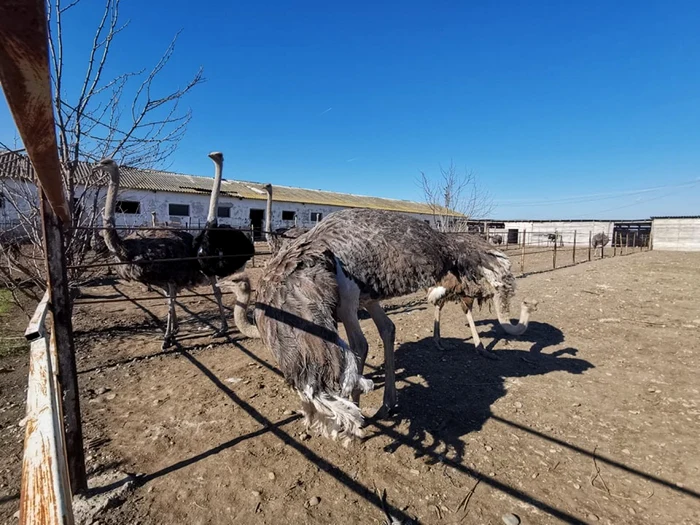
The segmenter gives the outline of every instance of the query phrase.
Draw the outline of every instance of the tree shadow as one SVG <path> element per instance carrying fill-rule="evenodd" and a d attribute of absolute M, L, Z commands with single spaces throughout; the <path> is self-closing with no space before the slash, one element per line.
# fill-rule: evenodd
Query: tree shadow
<path fill-rule="evenodd" d="M 402 344 L 396 352 L 398 378 L 404 386 L 398 392 L 402 418 L 409 420 L 408 432 L 385 447 L 386 452 L 394 452 L 403 445 L 408 445 L 416 450 L 416 455 L 430 455 L 429 461 L 436 462 L 445 457 L 460 463 L 465 453 L 464 436 L 481 429 L 491 417 L 491 405 L 506 394 L 506 379 L 548 374 L 557 370 L 579 375 L 594 366 L 588 361 L 551 354 L 539 354 L 535 360 L 527 349 L 506 349 L 497 351 L 500 361 L 487 360 L 473 352 L 473 347 L 447 353 L 436 348 L 431 337 L 419 341 Z M 462 341 L 451 339 L 452 346 L 465 346 Z M 386 424 L 393 430 L 400 424 L 399 420 Z"/>

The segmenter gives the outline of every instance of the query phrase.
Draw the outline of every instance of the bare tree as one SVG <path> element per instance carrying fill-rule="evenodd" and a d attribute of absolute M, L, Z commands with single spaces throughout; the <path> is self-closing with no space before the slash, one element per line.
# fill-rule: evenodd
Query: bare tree
<path fill-rule="evenodd" d="M 66 245 L 68 265 L 73 267 L 84 263 L 92 238 L 89 228 L 96 226 L 105 180 L 93 175 L 86 163 L 108 156 L 123 165 L 146 168 L 162 167 L 182 139 L 191 118 L 191 110 L 181 110 L 180 102 L 196 86 L 204 81 L 201 68 L 180 87 L 164 90 L 161 75 L 173 55 L 179 33 L 175 35 L 153 67 L 124 72 L 112 77 L 107 76 L 109 58 L 121 34 L 130 23 L 120 19 L 120 0 L 104 0 L 104 7 L 96 24 L 87 60 L 82 68 L 64 52 L 66 19 L 78 11 L 88 0 L 70 0 L 65 6 L 61 0 L 47 0 L 50 52 L 59 152 L 72 222 Z M 13 175 L 0 179 L 5 205 L 5 223 L 10 215 L 12 235 L 4 231 L 0 248 L 2 263 L 0 278 L 6 285 L 17 286 L 17 278 L 44 286 L 43 254 L 36 191 L 31 168 L 19 151 L 5 151 L 2 158 L 7 165 L 0 175 Z M 77 85 L 73 78 L 68 83 L 66 75 L 80 69 L 85 70 L 82 79 Z M 76 283 L 83 273 L 74 268 L 69 277 Z"/>
<path fill-rule="evenodd" d="M 439 167 L 440 172 L 438 176 L 432 177 L 421 171 L 420 184 L 426 202 L 432 211 L 435 222 L 435 226 L 438 230 L 448 232 L 468 232 L 468 223 L 477 219 L 486 217 L 493 209 L 493 202 L 488 192 L 479 186 L 475 174 L 467 170 L 463 173 L 459 173 L 452 160 L 447 168 Z"/>

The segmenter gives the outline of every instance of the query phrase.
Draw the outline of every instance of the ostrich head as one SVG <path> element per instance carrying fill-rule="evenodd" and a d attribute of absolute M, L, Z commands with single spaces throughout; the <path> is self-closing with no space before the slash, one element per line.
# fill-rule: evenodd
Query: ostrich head
<path fill-rule="evenodd" d="M 216 163 L 223 162 L 223 153 L 217 151 L 213 151 L 208 154 L 209 158 L 213 160 Z"/>

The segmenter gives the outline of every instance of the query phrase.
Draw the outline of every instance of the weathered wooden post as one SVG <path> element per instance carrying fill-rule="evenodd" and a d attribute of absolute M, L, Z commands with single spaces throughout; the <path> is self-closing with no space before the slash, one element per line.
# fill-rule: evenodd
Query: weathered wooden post
<path fill-rule="evenodd" d="M 272 185 L 268 183 L 263 187 L 267 193 L 266 208 L 266 227 L 265 238 L 270 246 L 271 241 L 272 231 L 272 208 L 273 190 Z"/>
<path fill-rule="evenodd" d="M 588 254 L 588 259 L 589 263 L 591 261 L 592 251 L 592 231 L 589 230 L 589 235 Z"/>
<path fill-rule="evenodd" d="M 629 230 L 627 233 L 626 231 L 625 246 L 627 248 L 626 253 L 630 252 L 629 251 Z"/>
<path fill-rule="evenodd" d="M 613 235 L 612 243 L 613 247 L 613 256 L 614 258 L 617 254 L 617 241 L 616 237 L 620 238 L 619 237 L 619 231 L 616 236 L 614 232 Z"/>
<path fill-rule="evenodd" d="M 638 243 L 638 231 L 635 231 L 633 237 L 633 247 L 636 248 Z"/>
<path fill-rule="evenodd" d="M 253 223 L 251 222 L 250 226 L 251 234 L 251 241 L 254 247 L 255 245 L 255 232 Z M 253 250 L 253 255 L 251 259 L 251 267 L 255 268 L 255 247 Z"/>
<path fill-rule="evenodd" d="M 555 229 L 555 236 L 553 252 L 553 269 L 556 269 L 557 249 L 557 239 L 558 235 Z"/>
<path fill-rule="evenodd" d="M 52 336 L 56 340 L 59 382 L 63 393 L 62 404 L 71 488 L 74 493 L 84 491 L 87 487 L 83 447 L 78 385 L 72 332 L 71 307 L 66 266 L 63 228 L 70 226 L 71 218 L 63 187 L 61 167 L 58 156 L 49 65 L 46 7 L 43 0 L 4 0 L 0 5 L 0 82 L 18 130 L 38 179 L 48 286 L 53 321 Z"/>
<path fill-rule="evenodd" d="M 574 233 L 573 242 L 572 260 L 572 264 L 576 265 L 576 248 L 577 236 L 577 232 L 575 229 Z"/>
<path fill-rule="evenodd" d="M 522 245 L 521 250 L 520 267 L 521 273 L 524 273 L 525 250 L 526 242 L 526 229 L 523 230 Z"/>

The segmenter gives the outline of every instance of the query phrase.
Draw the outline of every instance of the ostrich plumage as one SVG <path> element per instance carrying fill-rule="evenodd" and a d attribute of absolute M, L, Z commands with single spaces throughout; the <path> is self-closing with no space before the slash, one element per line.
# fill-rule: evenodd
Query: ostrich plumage
<path fill-rule="evenodd" d="M 609 240 L 609 237 L 604 233 L 602 232 L 597 234 L 592 237 L 592 247 L 595 248 L 599 247 L 604 247 L 608 244 Z"/>
<path fill-rule="evenodd" d="M 378 329 L 383 342 L 386 375 L 383 405 L 378 415 L 385 415 L 396 406 L 394 359 L 394 325 L 379 304 L 380 300 L 406 295 L 435 285 L 450 275 L 460 282 L 474 283 L 487 278 L 499 293 L 509 294 L 515 284 L 498 281 L 506 276 L 483 266 L 484 254 L 466 251 L 457 246 L 449 235 L 435 231 L 423 221 L 392 212 L 359 209 L 335 212 L 309 231 L 283 247 L 268 263 L 260 281 L 254 319 L 263 342 L 273 353 L 285 377 L 299 392 L 307 424 L 318 428 L 326 435 L 348 438 L 361 435 L 362 414 L 356 404 L 348 404 L 348 393 L 355 400 L 372 385 L 362 375 L 368 347 L 357 317 L 358 307 L 366 308 Z M 337 334 L 337 321 L 342 321 L 348 334 L 349 346 Z"/>
<path fill-rule="evenodd" d="M 310 229 L 295 226 L 280 232 L 276 231 L 271 234 L 269 243 L 271 252 L 273 256 L 289 243 L 305 233 Z"/>
<path fill-rule="evenodd" d="M 478 353 L 495 360 L 495 354 L 486 351 L 482 344 L 473 318 L 472 309 L 475 302 L 480 306 L 493 300 L 500 326 L 509 335 L 521 335 L 527 328 L 530 314 L 536 310 L 538 301 L 526 300 L 522 302 L 520 318 L 516 326 L 505 317 L 510 308 L 510 302 L 515 294 L 516 286 L 515 278 L 511 270 L 511 262 L 505 254 L 477 235 L 466 233 L 448 234 L 452 250 L 462 258 L 467 258 L 460 262 L 460 266 L 478 269 L 475 273 L 459 276 L 450 271 L 440 282 L 428 288 L 427 301 L 435 306 L 434 339 L 436 346 L 442 348 L 440 341 L 440 322 L 441 310 L 447 302 L 458 302 L 466 314 L 475 347 Z"/>
<path fill-rule="evenodd" d="M 205 228 L 194 238 L 193 251 L 197 254 L 199 267 L 211 284 L 220 313 L 221 327 L 214 335 L 225 335 L 228 329 L 228 325 L 217 278 L 226 277 L 242 270 L 254 254 L 254 245 L 246 234 L 227 225 L 219 225 L 217 217 L 218 204 L 223 170 L 223 154 L 219 152 L 213 152 L 209 154 L 215 165 L 215 176 L 210 201 L 209 211 Z"/>
<path fill-rule="evenodd" d="M 107 248 L 115 261 L 114 270 L 118 277 L 125 280 L 135 281 L 162 289 L 168 296 L 169 311 L 163 345 L 163 349 L 173 345 L 178 326 L 175 305 L 176 294 L 181 288 L 196 285 L 203 281 L 203 275 L 196 261 L 190 260 L 163 261 L 163 259 L 180 259 L 193 257 L 192 245 L 194 237 L 186 232 L 173 229 L 166 229 L 154 231 L 137 231 L 121 239 L 115 226 L 115 210 L 120 178 L 118 165 L 111 159 L 102 159 L 96 168 L 107 172 L 110 177 L 103 216 L 104 226 L 102 233 Z"/>

